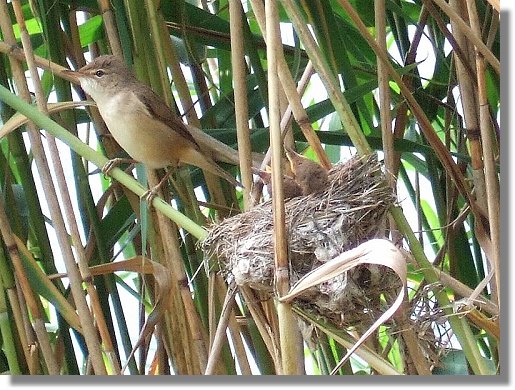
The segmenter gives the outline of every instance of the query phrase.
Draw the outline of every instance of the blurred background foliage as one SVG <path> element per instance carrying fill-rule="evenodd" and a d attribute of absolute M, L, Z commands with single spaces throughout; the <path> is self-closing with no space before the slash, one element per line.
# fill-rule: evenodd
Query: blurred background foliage
<path fill-rule="evenodd" d="M 277 2 L 286 71 L 277 67 L 284 90 L 288 79 L 298 85 L 305 112 L 287 110 L 297 92 L 278 90 L 280 115 L 287 117 L 285 142 L 312 159 L 336 163 L 351 155 L 377 151 L 397 191 L 400 208 L 391 211 L 389 238 L 410 252 L 407 306 L 424 294 L 426 307 L 411 315 L 423 318 L 438 348 L 437 367 L 425 354 L 409 346 L 427 335 L 390 333 L 385 325 L 367 341 L 368 355 L 354 356 L 336 373 L 350 375 L 389 373 L 387 366 L 402 374 L 494 374 L 499 372 L 499 294 L 500 240 L 499 223 L 500 65 L 499 0 L 317 0 Z M 221 341 L 214 336 L 231 293 L 215 266 L 205 267 L 203 254 L 197 243 L 206 236 L 202 226 L 252 206 L 253 194 L 203 176 L 197 168 L 181 168 L 160 196 L 188 219 L 184 221 L 149 206 L 132 191 L 101 174 L 90 161 L 85 148 L 68 148 L 58 130 L 39 133 L 37 112 L 28 110 L 23 114 L 35 122 L 13 127 L 0 142 L 1 225 L 0 270 L 0 372 L 14 374 L 201 374 L 206 372 L 224 374 L 330 373 L 353 341 L 351 329 L 331 329 L 319 319 L 307 319 L 319 328 L 313 344 L 292 355 L 294 369 L 286 367 L 280 357 L 292 352 L 279 343 L 277 316 L 273 305 L 248 292 L 237 292 Z M 267 39 L 263 33 L 264 1 L 105 0 L 62 0 L 0 1 L 1 26 L 0 43 L 1 122 L 5 130 L 14 118 L 14 94 L 29 102 L 88 145 L 111 158 L 123 155 L 94 108 L 67 109 L 54 103 L 86 100 L 84 93 L 61 75 L 62 67 L 77 69 L 99 54 L 118 54 L 189 124 L 240 153 L 233 154 L 243 167 L 223 163 L 223 167 L 246 182 L 243 161 L 261 162 L 270 147 L 270 119 Z M 127 171 L 146 187 L 161 175 L 138 166 Z M 239 44 L 245 56 L 235 59 L 230 50 Z M 237 143 L 248 138 L 252 155 Z M 266 338 L 276 340 L 272 351 Z M 248 122 L 249 133 L 239 127 Z"/>

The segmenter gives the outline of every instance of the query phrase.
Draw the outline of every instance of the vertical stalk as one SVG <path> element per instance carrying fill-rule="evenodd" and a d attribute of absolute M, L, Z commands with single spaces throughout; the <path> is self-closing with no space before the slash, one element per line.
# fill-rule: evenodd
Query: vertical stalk
<path fill-rule="evenodd" d="M 486 198 L 488 209 L 488 215 L 490 231 L 490 236 L 492 243 L 492 257 L 490 260 L 495 271 L 495 283 L 492 289 L 492 294 L 496 303 L 500 306 L 500 238 L 499 204 L 500 200 L 498 176 L 496 170 L 494 152 L 498 150 L 493 141 L 494 137 L 491 124 L 491 119 L 487 94 L 485 74 L 486 72 L 486 64 L 483 56 L 476 48 L 476 67 L 477 85 L 479 109 L 479 126 L 481 138 L 482 153 L 484 165 L 484 173 L 486 188 Z M 481 37 L 481 28 L 478 17 L 475 2 L 467 0 L 467 6 L 472 29 L 479 38 Z"/>
<path fill-rule="evenodd" d="M 421 11 L 419 19 L 417 23 L 417 28 L 411 41 L 411 45 L 404 61 L 404 67 L 415 63 L 415 59 L 421 38 L 422 38 L 427 21 L 428 15 L 427 7 L 423 5 Z M 394 138 L 402 139 L 408 122 L 408 105 L 404 100 L 397 109 L 397 114 L 395 119 Z M 398 176 L 401 162 L 401 152 L 394 151 L 393 161 L 394 165 L 390 173 L 396 177 Z M 414 79 L 408 74 L 402 76 L 402 80 L 406 85 L 408 89 L 413 90 Z"/>
<path fill-rule="evenodd" d="M 3 344 L 3 352 L 7 360 L 10 375 L 18 375 L 22 374 L 18 360 L 15 343 L 14 342 L 15 339 L 9 318 L 7 304 L 4 292 L 8 291 L 7 290 L 2 278 L 0 276 L 0 335 L 2 336 Z"/>
<path fill-rule="evenodd" d="M 249 359 L 245 350 L 245 346 L 242 339 L 243 331 L 236 318 L 235 306 L 237 308 L 235 301 L 233 305 L 227 305 L 226 309 L 231 311 L 228 321 L 228 328 L 232 338 L 235 351 L 235 358 L 237 359 L 242 375 L 251 375 L 252 371 L 250 366 Z M 217 292 L 221 300 L 224 295 L 228 295 L 232 292 L 228 291 L 233 287 L 231 286 L 227 287 L 221 275 L 216 275 Z"/>
<path fill-rule="evenodd" d="M 22 373 L 19 365 L 15 342 L 17 336 L 19 339 L 19 345 L 24 346 L 29 345 L 28 337 L 24 329 L 22 315 L 22 310 L 20 302 L 17 298 L 17 289 L 10 265 L 6 262 L 8 261 L 2 247 L 0 250 L 0 333 L 4 342 L 4 352 L 7 358 L 8 364 L 11 372 Z M 28 348 L 22 348 L 24 358 L 27 363 L 30 359 Z M 11 328 L 11 320 L 10 316 L 11 312 L 16 331 Z M 9 311 L 7 306 L 6 295 L 9 302 Z"/>
<path fill-rule="evenodd" d="M 481 153 L 481 145 L 478 134 L 479 126 L 479 116 L 477 110 L 477 85 L 472 74 L 467 71 L 467 67 L 472 68 L 472 59 L 470 55 L 469 45 L 465 35 L 456 25 L 455 21 L 451 20 L 452 33 L 455 40 L 464 55 L 463 57 L 454 54 L 456 71 L 456 77 L 459 82 L 461 101 L 467 136 L 469 143 L 471 160 L 472 174 L 477 202 L 486 214 L 487 210 L 485 181 Z M 460 1 L 451 0 L 449 4 L 455 9 L 461 9 Z"/>
<path fill-rule="evenodd" d="M 22 291 L 29 306 L 32 317 L 32 324 L 38 340 L 48 370 L 51 375 L 57 375 L 60 371 L 47 333 L 45 329 L 43 317 L 39 306 L 37 305 L 35 297 L 27 279 L 13 239 L 12 238 L 12 232 L 8 223 L 4 205 L 0 204 L 0 215 L 2 235 L 11 253 L 11 258 L 15 267 L 18 279 L 22 287 Z M 32 51 L 30 39 L 23 16 L 21 5 L 19 0 L 12 1 L 16 19 L 20 28 L 22 44 L 27 58 L 29 58 Z M 38 106 L 45 102 L 45 98 L 39 82 L 39 77 L 35 68 L 34 62 L 32 56 L 29 67 L 37 95 Z"/>
<path fill-rule="evenodd" d="M 210 344 L 209 358 L 208 358 L 204 375 L 213 375 L 215 372 L 216 362 L 219 358 L 226 335 L 227 324 L 232 313 L 232 308 L 234 305 L 236 292 L 233 287 L 226 295 L 223 304 L 218 326 L 215 331 Z M 212 292 L 214 296 L 214 291 L 212 291 Z"/>
<path fill-rule="evenodd" d="M 392 121 L 390 107 L 389 78 L 388 73 L 384 68 L 382 61 L 377 56 L 377 71 L 379 92 L 380 120 L 383 145 L 383 149 L 386 171 L 393 172 L 394 166 L 394 143 L 392 129 Z M 385 0 L 375 0 L 375 21 L 376 39 L 379 47 L 386 52 L 387 51 L 386 38 L 386 13 Z M 391 187 L 395 189 L 395 177 L 388 174 L 387 179 Z"/>
<path fill-rule="evenodd" d="M 246 71 L 245 52 L 243 42 L 243 30 L 242 25 L 243 9 L 239 0 L 229 0 L 230 24 L 231 48 L 231 55 L 235 109 L 238 147 L 238 151 L 240 159 L 240 166 L 241 178 L 243 186 L 243 198 L 244 210 L 248 210 L 252 203 L 251 196 L 252 182 L 252 160 L 251 155 L 252 151 L 251 147 L 248 114 L 248 107 L 246 81 Z"/>
<path fill-rule="evenodd" d="M 113 12 L 111 8 L 109 0 L 98 0 L 99 7 L 101 12 L 104 23 L 104 25 L 107 35 L 108 40 L 113 54 L 123 59 L 123 54 L 119 38 L 115 20 Z"/>
<path fill-rule="evenodd" d="M 164 218 L 161 214 L 157 214 L 158 222 L 162 237 L 165 256 L 168 261 L 167 268 L 171 270 L 178 283 L 178 288 L 186 316 L 186 322 L 189 327 L 189 331 L 191 335 L 193 344 L 193 352 L 200 370 L 197 374 L 204 373 L 207 363 L 207 349 L 206 336 L 202 327 L 202 323 L 196 309 L 189 287 L 187 275 L 181 262 L 182 257 L 181 255 L 176 228 L 168 219 Z"/>
<path fill-rule="evenodd" d="M 267 30 L 266 35 L 268 67 L 269 111 L 270 135 L 270 142 L 272 153 L 272 199 L 274 230 L 275 235 L 274 246 L 275 274 L 276 292 L 279 298 L 287 293 L 289 289 L 289 272 L 287 245 L 287 234 L 285 222 L 285 214 L 283 190 L 282 155 L 282 142 L 280 122 L 279 80 L 277 70 L 277 64 L 278 52 L 281 47 L 277 2 L 273 0 L 267 0 L 265 4 L 265 10 Z M 279 328 L 281 359 L 281 374 L 286 375 L 301 374 L 303 361 L 298 356 L 299 334 L 295 318 L 290 305 L 278 302 L 277 309 Z"/>
<path fill-rule="evenodd" d="M 162 16 L 157 9 L 156 0 L 145 0 L 145 8 L 147 13 L 149 26 L 150 27 L 153 47 L 153 52 L 155 56 L 154 60 L 147 59 L 147 67 L 154 67 L 157 81 L 160 83 L 159 87 L 153 86 L 160 95 L 163 96 L 169 106 L 172 101 L 172 94 L 169 85 L 167 73 L 167 67 L 165 53 L 162 48 L 169 44 L 169 37 L 163 35 L 161 27 L 163 24 Z"/>

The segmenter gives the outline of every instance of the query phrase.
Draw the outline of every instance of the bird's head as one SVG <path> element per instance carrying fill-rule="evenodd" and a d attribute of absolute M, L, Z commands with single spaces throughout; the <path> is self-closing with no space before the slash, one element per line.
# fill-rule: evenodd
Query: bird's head
<path fill-rule="evenodd" d="M 112 95 L 121 86 L 135 79 L 135 76 L 122 59 L 113 55 L 103 55 L 98 57 L 77 71 L 64 71 L 79 83 L 86 93 L 90 95 L 97 103 L 108 95 Z"/>

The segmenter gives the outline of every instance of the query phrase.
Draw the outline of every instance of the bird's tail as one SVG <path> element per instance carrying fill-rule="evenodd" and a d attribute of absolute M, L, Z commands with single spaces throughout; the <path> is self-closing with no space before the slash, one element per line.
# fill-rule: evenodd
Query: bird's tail
<path fill-rule="evenodd" d="M 234 177 L 217 165 L 215 161 L 201 153 L 199 150 L 190 149 L 187 153 L 183 154 L 181 160 L 186 163 L 192 165 L 196 166 L 200 168 L 224 179 L 234 186 L 237 187 L 243 187 L 243 185 L 234 178 Z"/>

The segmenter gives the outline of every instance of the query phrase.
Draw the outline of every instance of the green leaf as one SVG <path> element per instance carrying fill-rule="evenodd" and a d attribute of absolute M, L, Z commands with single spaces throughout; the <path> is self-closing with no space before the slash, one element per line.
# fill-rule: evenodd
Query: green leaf
<path fill-rule="evenodd" d="M 86 22 L 79 26 L 79 33 L 81 45 L 83 48 L 95 42 L 104 38 L 103 20 L 101 15 L 97 15 L 90 18 Z"/>
<path fill-rule="evenodd" d="M 435 367 L 432 372 L 435 375 L 469 375 L 468 368 L 465 356 L 462 350 L 450 350 L 441 360 L 441 366 Z"/>

